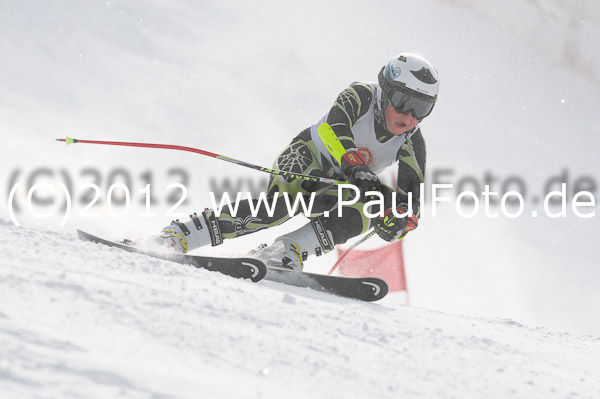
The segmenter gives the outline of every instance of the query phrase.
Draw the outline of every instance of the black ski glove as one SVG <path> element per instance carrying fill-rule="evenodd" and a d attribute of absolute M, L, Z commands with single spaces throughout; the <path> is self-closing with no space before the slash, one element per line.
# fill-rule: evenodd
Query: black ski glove
<path fill-rule="evenodd" d="M 371 191 L 380 191 L 381 184 L 377 176 L 368 167 L 366 162 L 362 156 L 358 151 L 349 151 L 341 157 L 341 166 L 350 183 L 358 188 L 361 194 L 361 202 L 366 202 L 375 199 L 374 196 L 366 196 L 366 192 Z"/>
<path fill-rule="evenodd" d="M 407 233 L 417 228 L 418 224 L 418 220 L 415 215 L 400 217 L 394 215 L 391 208 L 385 212 L 384 217 L 379 219 L 375 222 L 374 229 L 377 234 L 383 239 L 389 242 L 404 238 Z M 403 207 L 400 206 L 396 208 L 396 213 L 400 215 L 406 213 Z"/>

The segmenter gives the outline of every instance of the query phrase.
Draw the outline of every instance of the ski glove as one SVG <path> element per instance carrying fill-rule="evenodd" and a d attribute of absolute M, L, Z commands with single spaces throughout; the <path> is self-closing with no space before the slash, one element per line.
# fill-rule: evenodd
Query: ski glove
<path fill-rule="evenodd" d="M 404 238 L 407 233 L 417 228 L 418 224 L 418 220 L 415 215 L 400 217 L 394 215 L 391 208 L 385 212 L 384 216 L 376 221 L 374 228 L 375 232 L 383 239 L 390 242 Z M 404 214 L 405 210 L 400 206 L 396 208 L 396 213 L 400 215 Z"/>
<path fill-rule="evenodd" d="M 366 192 L 371 191 L 380 191 L 381 184 L 377 176 L 368 167 L 366 162 L 361 154 L 357 151 L 349 151 L 341 157 L 341 166 L 349 181 L 353 185 L 357 187 L 361 194 L 361 201 L 366 202 L 374 199 L 374 196 L 366 196 Z"/>

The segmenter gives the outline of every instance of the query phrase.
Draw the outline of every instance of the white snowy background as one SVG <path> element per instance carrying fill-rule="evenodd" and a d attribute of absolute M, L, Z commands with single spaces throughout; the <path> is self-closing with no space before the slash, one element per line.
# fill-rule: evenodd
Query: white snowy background
<path fill-rule="evenodd" d="M 598 231 L 596 218 L 580 219 L 568 208 L 566 218 L 551 219 L 543 215 L 542 199 L 545 182 L 567 173 L 571 192 L 575 183 L 597 194 L 600 140 L 600 53 L 595 39 L 600 35 L 600 8 L 594 1 L 526 1 L 316 2 L 2 1 L 0 14 L 0 389 L 11 397 L 282 397 L 497 397 L 599 397 L 600 348 Z M 265 175 L 192 153 L 55 143 L 58 137 L 177 144 L 200 148 L 269 167 L 277 154 L 298 132 L 323 116 L 341 89 L 354 81 L 373 81 L 384 62 L 402 50 L 421 53 L 439 69 L 442 89 L 434 113 L 421 125 L 428 145 L 428 180 L 435 171 L 453 170 L 442 179 L 455 184 L 470 176 L 482 185 L 487 172 L 495 177 L 495 191 L 516 175 L 527 185 L 526 210 L 521 218 L 459 218 L 452 204 L 441 204 L 435 218 L 428 207 L 418 229 L 405 240 L 407 271 L 412 307 L 401 306 L 394 296 L 378 304 L 364 304 L 268 283 L 253 284 L 79 242 L 73 233 L 76 227 L 116 238 L 154 233 L 169 222 L 166 185 L 174 180 L 168 170 L 179 167 L 190 171 L 188 202 L 177 210 L 184 213 L 210 207 L 208 192 L 220 178 L 261 181 Z M 109 217 L 105 199 L 111 175 L 119 167 L 131 175 L 133 206 L 126 218 Z M 296 220 L 277 228 L 227 243 L 216 250 L 222 254 L 242 253 L 302 223 Z M 27 215 L 25 188 L 35 181 L 52 185 L 38 197 L 55 200 L 41 211 L 54 210 L 55 216 L 45 219 Z M 91 210 L 102 217 L 80 218 L 82 185 L 95 180 L 93 170 L 100 172 L 103 200 Z M 140 218 L 142 176 L 152 172 L 155 218 Z M 69 182 L 77 205 L 65 226 L 61 227 L 59 182 Z M 22 183 L 15 197 L 20 228 L 11 224 L 7 200 L 13 184 Z M 325 273 L 336 257 L 328 254 L 307 265 L 310 270 Z M 377 238 L 366 246 L 383 245 Z"/>

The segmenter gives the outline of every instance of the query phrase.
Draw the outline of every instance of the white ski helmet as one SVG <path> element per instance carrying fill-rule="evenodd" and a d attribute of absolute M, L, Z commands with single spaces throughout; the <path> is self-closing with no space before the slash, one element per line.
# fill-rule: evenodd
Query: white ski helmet
<path fill-rule="evenodd" d="M 380 71 L 378 78 L 382 91 L 382 95 L 380 99 L 380 109 L 384 110 L 388 101 L 400 113 L 412 112 L 417 119 L 421 120 L 430 114 L 437 99 L 439 88 L 439 79 L 437 70 L 426 60 L 419 55 L 408 53 L 401 53 L 389 61 Z"/>

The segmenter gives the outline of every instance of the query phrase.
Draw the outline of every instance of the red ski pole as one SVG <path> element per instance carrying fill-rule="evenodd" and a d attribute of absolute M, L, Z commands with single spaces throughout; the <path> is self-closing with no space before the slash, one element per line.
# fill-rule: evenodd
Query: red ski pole
<path fill-rule="evenodd" d="M 162 144 L 144 143 L 121 142 L 111 141 L 81 140 L 71 138 L 67 136 L 66 139 L 56 139 L 56 141 L 63 142 L 67 145 L 77 143 L 108 145 L 120 146 L 139 147 L 176 150 L 196 153 L 225 161 L 274 175 L 279 175 L 287 177 L 297 178 L 310 181 L 331 184 L 346 184 L 346 181 L 332 179 L 325 177 L 319 177 L 295 173 L 267 168 L 207 151 L 195 148 L 175 145 Z"/>

